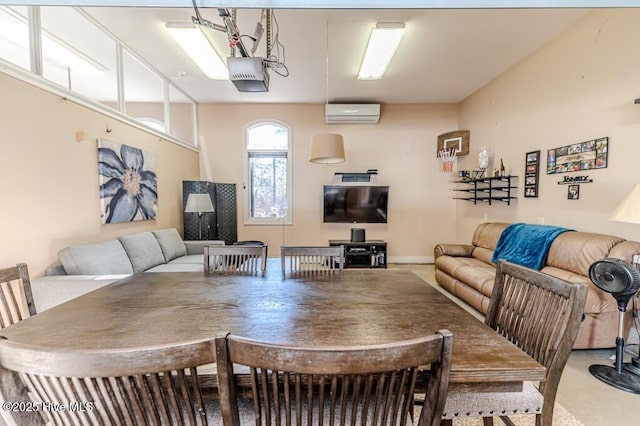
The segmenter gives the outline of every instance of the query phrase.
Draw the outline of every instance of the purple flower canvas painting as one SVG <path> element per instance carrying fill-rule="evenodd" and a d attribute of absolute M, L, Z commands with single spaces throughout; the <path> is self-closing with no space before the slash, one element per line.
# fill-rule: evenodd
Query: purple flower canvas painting
<path fill-rule="evenodd" d="M 153 219 L 157 218 L 157 197 L 156 155 L 128 145 L 120 144 L 104 139 L 98 139 L 98 165 L 100 189 L 102 223 L 117 223 Z"/>

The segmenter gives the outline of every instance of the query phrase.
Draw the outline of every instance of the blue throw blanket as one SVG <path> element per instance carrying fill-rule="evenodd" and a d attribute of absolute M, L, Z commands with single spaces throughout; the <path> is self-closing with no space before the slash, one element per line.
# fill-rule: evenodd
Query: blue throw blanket
<path fill-rule="evenodd" d="M 551 244 L 558 235 L 564 232 L 573 230 L 565 228 L 551 226 L 517 223 L 508 226 L 501 234 L 492 258 L 492 262 L 496 262 L 500 259 L 539 270 L 543 267 Z"/>

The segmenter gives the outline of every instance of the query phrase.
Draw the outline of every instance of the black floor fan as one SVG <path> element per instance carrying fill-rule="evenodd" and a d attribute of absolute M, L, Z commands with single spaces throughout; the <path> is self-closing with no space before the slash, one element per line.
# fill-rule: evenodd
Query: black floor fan
<path fill-rule="evenodd" d="M 633 393 L 640 394 L 640 357 L 633 357 L 630 363 L 623 363 L 624 347 L 624 317 L 629 300 L 640 290 L 640 274 L 634 266 L 620 259 L 614 258 L 605 258 L 592 264 L 589 269 L 589 277 L 597 287 L 606 292 L 611 293 L 617 302 L 619 313 L 618 335 L 616 339 L 616 347 L 615 366 L 593 364 L 589 368 L 590 373 L 600 380 L 618 389 Z"/>

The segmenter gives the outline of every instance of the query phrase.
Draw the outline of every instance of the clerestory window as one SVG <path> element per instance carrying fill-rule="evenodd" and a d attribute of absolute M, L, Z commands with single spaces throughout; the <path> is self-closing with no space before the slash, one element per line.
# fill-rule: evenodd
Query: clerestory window
<path fill-rule="evenodd" d="M 145 130 L 151 129 L 162 134 L 167 140 L 192 147 L 197 145 L 196 124 L 196 104 L 194 100 L 125 45 L 81 8 L 56 6 L 16 6 L 0 5 L 0 71 L 77 102 L 87 107 L 136 126 L 142 123 Z M 160 122 L 164 129 L 136 120 L 138 116 L 147 117 Z"/>

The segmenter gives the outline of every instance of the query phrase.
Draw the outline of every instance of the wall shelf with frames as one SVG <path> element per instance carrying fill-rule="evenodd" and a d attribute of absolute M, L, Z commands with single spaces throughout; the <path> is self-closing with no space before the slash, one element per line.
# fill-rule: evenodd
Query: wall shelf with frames
<path fill-rule="evenodd" d="M 518 198 L 511 192 L 518 188 L 514 184 L 517 176 L 510 176 L 489 177 L 474 179 L 467 179 L 455 181 L 454 184 L 464 184 L 465 187 L 458 186 L 453 190 L 468 194 L 468 196 L 458 196 L 453 198 L 456 199 L 469 201 L 475 204 L 479 202 L 487 202 L 490 206 L 493 201 L 500 201 L 510 205 L 512 200 Z"/>

